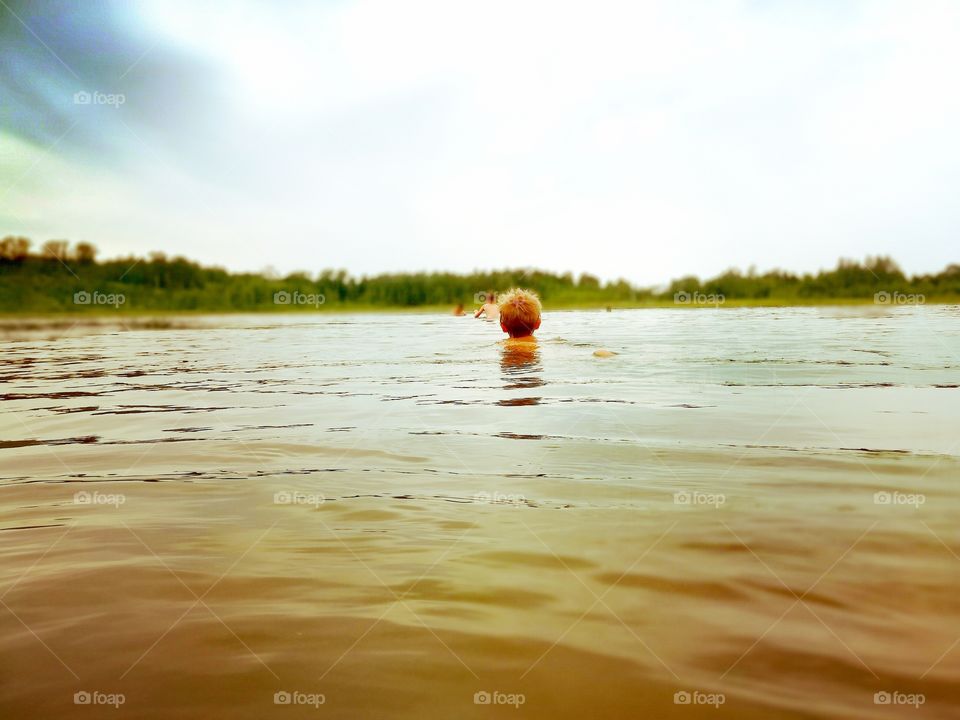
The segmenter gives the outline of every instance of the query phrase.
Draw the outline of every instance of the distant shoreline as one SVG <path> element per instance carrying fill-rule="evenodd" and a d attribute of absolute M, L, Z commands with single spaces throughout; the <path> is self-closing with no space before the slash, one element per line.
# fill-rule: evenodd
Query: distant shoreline
<path fill-rule="evenodd" d="M 149 318 L 252 315 L 271 316 L 374 314 L 453 315 L 453 308 L 450 304 L 407 306 L 356 306 L 347 304 L 335 305 L 328 304 L 315 308 L 247 308 L 234 310 L 212 309 L 144 309 L 133 308 L 111 309 L 103 308 L 40 312 L 26 310 L 18 312 L 0 311 L 0 320 L 53 320 L 61 318 L 75 320 L 85 318 L 100 320 L 115 318 Z M 903 303 L 880 303 L 871 298 L 815 298 L 804 301 L 732 298 L 716 303 L 686 303 L 661 300 L 631 303 L 545 303 L 545 312 L 588 311 L 613 311 L 654 309 L 711 310 L 754 308 L 829 307 L 874 307 L 879 310 L 930 305 L 945 306 L 960 305 L 960 295 L 930 298 L 924 298 L 923 302 Z M 472 310 L 468 307 L 466 317 L 472 316 Z"/>
<path fill-rule="evenodd" d="M 674 279 L 666 286 L 640 287 L 623 279 L 603 282 L 597 276 L 518 268 L 465 273 L 437 272 L 408 272 L 356 277 L 343 270 L 327 269 L 315 272 L 296 272 L 280 277 L 273 274 L 237 273 L 158 253 L 145 257 L 98 261 L 96 248 L 85 242 L 72 246 L 66 241 L 48 241 L 34 254 L 29 238 L 9 236 L 0 240 L 0 316 L 95 316 L 330 313 L 452 313 L 457 306 L 468 312 L 485 302 L 485 298 L 518 286 L 538 292 L 547 311 L 574 310 L 755 307 L 785 307 L 874 305 L 888 307 L 907 305 L 960 303 L 960 264 L 951 264 L 938 274 L 907 276 L 890 257 L 869 257 L 862 263 L 841 259 L 835 269 L 799 275 L 775 269 L 761 274 L 732 269 L 712 278 L 702 279 L 692 275 Z"/>

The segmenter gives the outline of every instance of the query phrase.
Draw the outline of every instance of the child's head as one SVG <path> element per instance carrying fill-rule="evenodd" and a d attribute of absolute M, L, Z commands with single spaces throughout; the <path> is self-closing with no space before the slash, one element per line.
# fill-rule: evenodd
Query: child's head
<path fill-rule="evenodd" d="M 541 303 L 537 295 L 532 291 L 516 288 L 510 290 L 499 297 L 500 322 L 502 329 L 512 337 L 523 337 L 531 335 L 541 325 Z"/>

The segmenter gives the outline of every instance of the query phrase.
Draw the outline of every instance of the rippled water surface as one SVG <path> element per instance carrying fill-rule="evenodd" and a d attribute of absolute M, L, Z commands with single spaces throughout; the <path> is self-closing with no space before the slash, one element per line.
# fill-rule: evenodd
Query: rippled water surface
<path fill-rule="evenodd" d="M 546 314 L 536 351 L 509 351 L 492 325 L 470 318 L 411 315 L 298 315 L 193 319 L 146 327 L 9 324 L 0 340 L 0 709 L 5 717 L 265 718 L 658 717 L 960 717 L 960 463 L 960 308 L 659 310 Z M 619 353 L 610 359 L 592 356 L 599 346 Z"/>

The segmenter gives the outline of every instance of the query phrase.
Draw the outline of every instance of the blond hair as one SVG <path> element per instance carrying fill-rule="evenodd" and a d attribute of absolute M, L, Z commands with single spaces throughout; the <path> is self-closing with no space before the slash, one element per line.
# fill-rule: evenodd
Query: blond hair
<path fill-rule="evenodd" d="M 518 288 L 513 288 L 499 297 L 498 302 L 500 313 L 500 321 L 506 331 L 512 336 L 518 336 L 530 335 L 538 326 L 540 321 L 542 308 L 540 300 L 536 293 L 532 291 Z"/>

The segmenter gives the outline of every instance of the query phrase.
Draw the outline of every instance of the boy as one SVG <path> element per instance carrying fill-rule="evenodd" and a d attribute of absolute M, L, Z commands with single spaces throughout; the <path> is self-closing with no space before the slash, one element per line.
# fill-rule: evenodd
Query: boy
<path fill-rule="evenodd" d="M 542 306 L 538 296 L 532 291 L 516 288 L 500 296 L 498 305 L 501 329 L 511 337 L 506 341 L 509 345 L 514 342 L 529 343 L 536 343 L 533 333 L 540 327 Z"/>
<path fill-rule="evenodd" d="M 482 314 L 488 320 L 496 320 L 499 314 L 499 308 L 495 301 L 495 296 L 492 290 L 484 295 L 485 302 L 482 305 L 476 312 L 474 316 L 475 318 L 479 318 Z"/>

